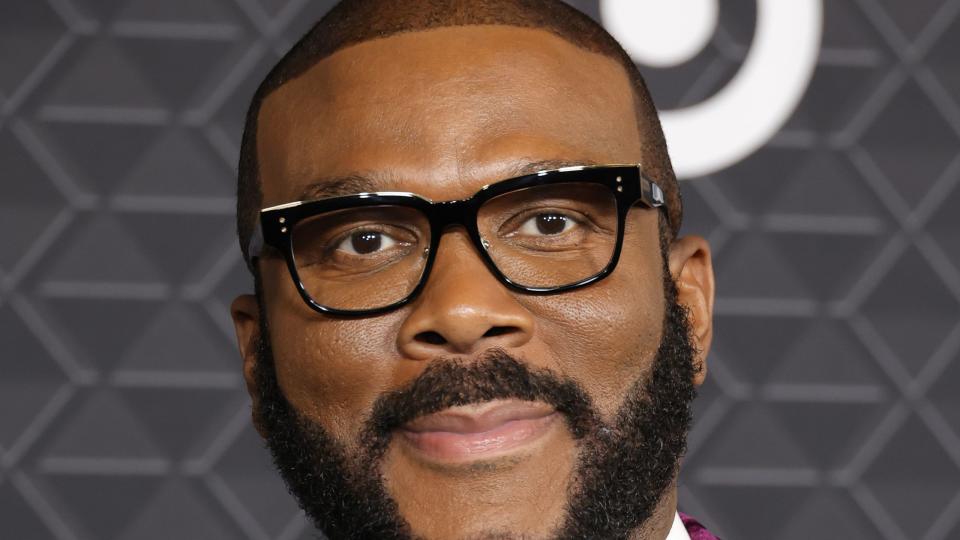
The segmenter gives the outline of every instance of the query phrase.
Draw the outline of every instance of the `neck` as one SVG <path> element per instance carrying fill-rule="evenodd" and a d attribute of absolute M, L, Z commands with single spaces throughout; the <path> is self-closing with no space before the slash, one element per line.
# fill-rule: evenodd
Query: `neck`
<path fill-rule="evenodd" d="M 665 540 L 670 532 L 677 509 L 677 490 L 676 485 L 672 485 L 664 494 L 650 518 L 639 528 L 634 531 L 630 536 L 630 540 Z"/>

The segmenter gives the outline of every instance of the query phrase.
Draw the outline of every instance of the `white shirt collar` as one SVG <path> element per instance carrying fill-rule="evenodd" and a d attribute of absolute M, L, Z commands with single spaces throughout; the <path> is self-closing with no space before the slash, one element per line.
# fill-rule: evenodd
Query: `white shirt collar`
<path fill-rule="evenodd" d="M 675 513 L 675 517 L 670 531 L 665 540 L 691 540 L 680 518 L 678 513 Z"/>

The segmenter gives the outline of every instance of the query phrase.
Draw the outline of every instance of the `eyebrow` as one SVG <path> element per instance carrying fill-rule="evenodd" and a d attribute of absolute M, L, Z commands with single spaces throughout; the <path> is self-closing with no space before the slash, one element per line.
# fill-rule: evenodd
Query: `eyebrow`
<path fill-rule="evenodd" d="M 302 201 L 367 193 L 388 191 L 382 181 L 370 176 L 356 173 L 347 175 L 328 177 L 312 182 L 301 191 L 297 200 Z M 568 159 L 552 159 L 532 161 L 528 159 L 518 159 L 513 165 L 506 168 L 507 175 L 495 181 L 532 174 L 542 171 L 558 169 L 574 166 L 595 166 L 600 164 L 594 161 L 585 159 L 572 160 Z"/>
<path fill-rule="evenodd" d="M 600 164 L 592 160 L 584 159 L 571 160 L 567 159 L 549 159 L 547 160 L 532 161 L 526 160 L 518 160 L 517 164 L 510 170 L 511 177 L 528 175 L 547 170 L 552 170 L 575 166 L 595 166 Z"/>
<path fill-rule="evenodd" d="M 382 191 L 382 183 L 372 178 L 358 174 L 329 177 L 313 182 L 305 187 L 299 196 L 298 200 L 310 200 L 371 192 Z"/>

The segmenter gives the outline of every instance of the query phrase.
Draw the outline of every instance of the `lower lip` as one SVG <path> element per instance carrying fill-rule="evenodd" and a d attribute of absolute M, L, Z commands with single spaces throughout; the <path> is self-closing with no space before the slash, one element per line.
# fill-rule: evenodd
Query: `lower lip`
<path fill-rule="evenodd" d="M 430 460 L 449 463 L 459 463 L 496 458 L 512 453 L 530 445 L 545 436 L 558 417 L 558 413 L 554 412 L 546 416 L 532 419 L 511 420 L 484 432 L 472 433 L 459 433 L 440 431 L 415 432 L 401 429 L 398 434 L 417 452 Z"/>

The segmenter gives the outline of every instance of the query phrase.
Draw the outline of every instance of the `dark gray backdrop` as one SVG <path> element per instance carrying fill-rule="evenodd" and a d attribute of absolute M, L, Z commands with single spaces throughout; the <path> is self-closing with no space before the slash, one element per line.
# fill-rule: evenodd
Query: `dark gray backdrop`
<path fill-rule="evenodd" d="M 250 422 L 227 305 L 235 294 L 251 289 L 233 235 L 234 174 L 243 113 L 256 81 L 331 2 L 289 0 L 0 0 L 0 537 L 7 539 L 296 539 L 314 537 L 274 473 Z M 686 183 L 687 231 L 706 235 L 715 249 L 718 284 L 716 339 L 682 478 L 681 505 L 728 539 L 960 539 L 960 85 L 960 0 L 826 0 L 824 47 L 809 94 L 782 132 L 761 151 L 728 171 Z M 693 104 L 720 88 L 738 69 L 754 30 L 756 0 L 722 1 L 721 26 L 708 49 L 684 67 L 646 72 L 660 107 Z M 573 2 L 596 15 L 596 1 Z"/>

